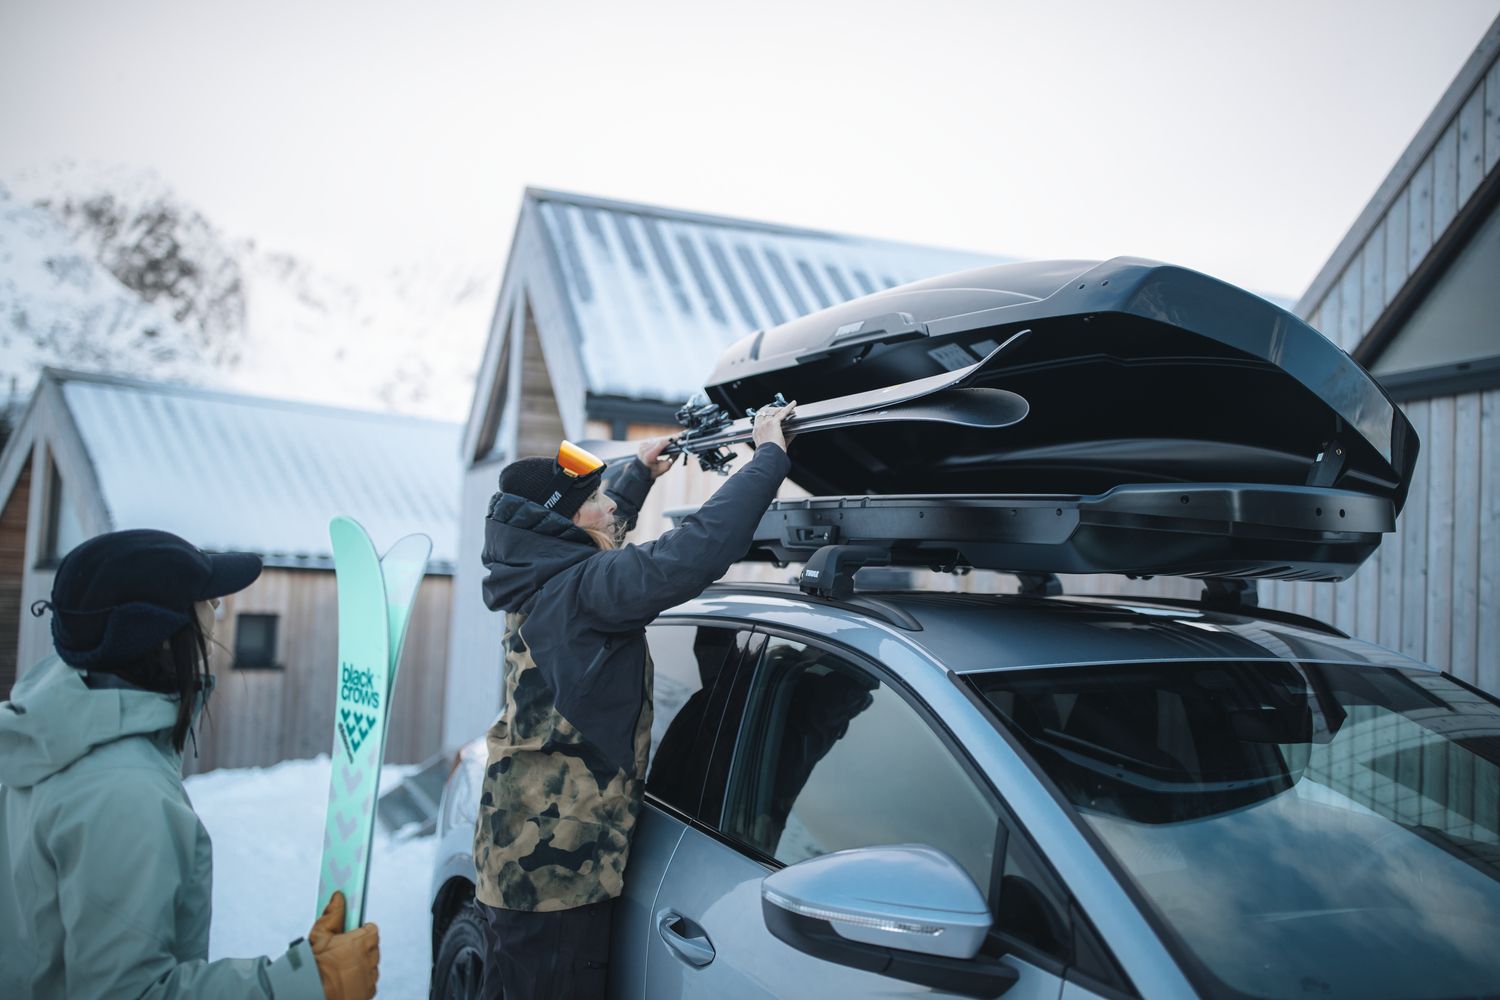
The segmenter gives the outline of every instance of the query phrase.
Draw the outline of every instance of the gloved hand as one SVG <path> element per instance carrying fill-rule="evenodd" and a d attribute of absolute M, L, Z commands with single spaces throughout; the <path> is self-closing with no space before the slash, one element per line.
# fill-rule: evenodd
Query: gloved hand
<path fill-rule="evenodd" d="M 378 974 L 379 952 L 378 927 L 372 923 L 367 923 L 350 932 L 344 932 L 345 918 L 345 900 L 342 892 L 335 892 L 309 933 L 308 938 L 327 1000 L 370 1000 L 374 996 Z"/>

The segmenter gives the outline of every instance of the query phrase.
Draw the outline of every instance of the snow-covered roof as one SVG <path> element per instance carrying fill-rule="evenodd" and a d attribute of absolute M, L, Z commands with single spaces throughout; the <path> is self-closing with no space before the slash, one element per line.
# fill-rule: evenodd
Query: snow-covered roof
<path fill-rule="evenodd" d="M 533 188 L 526 191 L 477 382 L 464 444 L 472 456 L 504 400 L 503 345 L 524 307 L 532 310 L 566 428 L 581 434 L 585 397 L 614 397 L 675 406 L 699 390 L 723 349 L 748 333 L 871 292 L 931 276 L 1008 260 L 995 256 L 669 209 L 661 207 Z"/>
<path fill-rule="evenodd" d="M 526 195 L 537 207 L 574 322 L 589 393 L 677 403 L 698 390 L 725 347 L 748 333 L 884 288 L 952 271 L 1001 262 L 993 256 L 660 208 L 651 206 L 534 189 Z"/>
<path fill-rule="evenodd" d="M 460 425 L 435 421 L 311 405 L 162 384 L 51 370 L 46 375 L 56 380 L 94 468 L 112 528 L 154 527 L 174 532 L 207 550 L 259 552 L 269 565 L 325 567 L 332 564 L 327 524 L 337 514 L 352 516 L 364 526 L 381 552 L 407 533 L 422 532 L 433 538 L 431 572 L 450 572 L 457 557 Z"/>

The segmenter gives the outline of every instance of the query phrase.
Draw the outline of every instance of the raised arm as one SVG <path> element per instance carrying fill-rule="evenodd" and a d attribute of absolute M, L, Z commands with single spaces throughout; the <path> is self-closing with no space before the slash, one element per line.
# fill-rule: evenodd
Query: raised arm
<path fill-rule="evenodd" d="M 757 449 L 751 461 L 726 481 L 712 498 L 675 528 L 654 541 L 599 554 L 582 564 L 577 611 L 601 631 L 626 631 L 646 625 L 662 611 L 699 594 L 748 551 L 755 527 L 774 497 L 790 466 L 781 425 L 796 404 L 765 411 L 756 424 Z"/>
<path fill-rule="evenodd" d="M 667 471 L 675 460 L 675 456 L 663 460 L 660 455 L 671 439 L 663 437 L 646 441 L 641 444 L 638 456 L 608 478 L 602 489 L 617 505 L 616 517 L 623 525 L 626 532 L 634 530 L 639 512 L 654 481 Z"/>

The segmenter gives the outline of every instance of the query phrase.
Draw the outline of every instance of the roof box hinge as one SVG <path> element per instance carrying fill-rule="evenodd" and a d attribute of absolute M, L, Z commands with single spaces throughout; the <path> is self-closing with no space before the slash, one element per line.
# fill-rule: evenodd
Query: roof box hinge
<path fill-rule="evenodd" d="M 1335 439 L 1326 443 L 1320 453 L 1316 456 L 1308 474 L 1306 485 L 1311 487 L 1328 488 L 1333 487 L 1342 473 L 1347 462 L 1346 450 L 1340 441 Z"/>
<path fill-rule="evenodd" d="M 854 588 L 854 574 L 865 565 L 889 565 L 890 551 L 884 548 L 854 545 L 826 545 L 816 551 L 806 563 L 799 577 L 799 588 L 806 594 L 839 600 L 850 598 Z"/>

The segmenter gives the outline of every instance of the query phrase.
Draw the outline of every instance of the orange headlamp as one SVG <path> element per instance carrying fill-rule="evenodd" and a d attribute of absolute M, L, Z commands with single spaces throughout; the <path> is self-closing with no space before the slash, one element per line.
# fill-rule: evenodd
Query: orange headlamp
<path fill-rule="evenodd" d="M 606 462 L 586 450 L 564 439 L 560 445 L 557 457 L 557 464 L 564 473 L 575 478 L 586 476 L 604 468 Z"/>
<path fill-rule="evenodd" d="M 591 492 L 602 475 L 606 463 L 600 458 L 568 441 L 564 440 L 560 445 L 554 468 L 553 478 L 542 506 L 553 510 L 569 493 L 586 489 Z"/>

